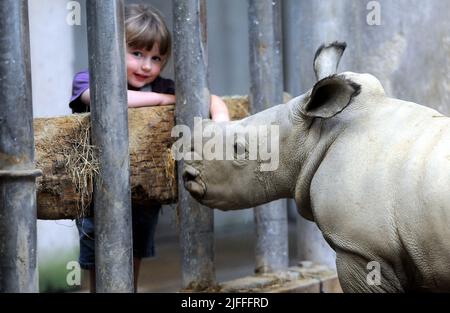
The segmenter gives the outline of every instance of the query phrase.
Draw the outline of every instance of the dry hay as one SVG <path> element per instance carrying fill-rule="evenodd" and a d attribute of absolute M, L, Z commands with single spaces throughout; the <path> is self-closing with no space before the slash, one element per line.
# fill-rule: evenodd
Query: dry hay
<path fill-rule="evenodd" d="M 226 96 L 222 97 L 223 102 L 224 101 L 228 108 L 231 120 L 240 119 L 249 115 L 249 100 L 248 96 L 240 96 L 237 95 L 233 96 Z"/>
<path fill-rule="evenodd" d="M 167 189 L 172 190 L 176 190 L 173 188 L 176 181 L 176 163 L 175 159 L 173 155 L 173 152 L 171 148 L 167 148 L 164 159 L 165 161 L 166 167 L 164 167 L 167 184 L 169 188 Z M 172 194 L 172 198 L 176 199 L 177 194 Z"/>
<path fill-rule="evenodd" d="M 99 174 L 98 150 L 95 146 L 91 144 L 90 130 L 91 126 L 90 119 L 80 117 L 77 114 L 77 128 L 74 132 L 74 137 L 68 138 L 66 144 L 63 145 L 64 149 L 63 153 L 65 161 L 65 169 L 73 183 L 79 196 L 78 207 L 79 217 L 87 215 L 89 206 L 92 200 L 92 197 L 94 185 L 94 180 Z"/>
<path fill-rule="evenodd" d="M 43 171 L 43 175 L 36 180 L 38 208 L 38 218 L 43 219 L 77 218 L 90 213 L 86 210 L 91 202 L 94 178 L 99 172 L 95 149 L 90 143 L 90 114 L 86 113 L 54 118 L 37 118 L 33 121 L 35 145 L 35 153 L 36 167 Z"/>

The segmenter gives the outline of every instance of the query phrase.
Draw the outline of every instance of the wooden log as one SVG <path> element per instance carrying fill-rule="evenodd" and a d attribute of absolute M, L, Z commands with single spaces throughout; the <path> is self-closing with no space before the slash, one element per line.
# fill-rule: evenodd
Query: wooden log
<path fill-rule="evenodd" d="M 73 219 L 91 212 L 83 212 L 82 207 L 88 202 L 91 195 L 92 182 L 88 175 L 84 185 L 85 197 L 81 195 L 82 188 L 77 188 L 76 182 L 85 176 L 86 168 L 93 165 L 83 159 L 87 156 L 79 153 L 80 146 L 89 149 L 89 142 L 83 144 L 79 142 L 85 140 L 85 134 L 89 135 L 90 113 L 48 118 L 34 118 L 34 130 L 36 153 L 36 167 L 43 171 L 43 176 L 37 179 L 37 187 L 38 219 Z M 174 124 L 174 106 L 159 106 L 155 107 L 128 109 L 129 127 L 130 176 L 132 199 L 133 204 L 146 205 L 156 202 L 163 203 L 172 203 L 177 201 L 177 189 L 175 163 L 172 157 L 170 148 L 176 138 L 171 138 L 171 131 Z M 223 97 L 229 109 L 231 119 L 239 119 L 248 115 L 249 110 L 248 97 Z M 80 167 L 74 170 L 73 165 L 74 159 L 81 159 Z M 80 199 L 84 199 L 83 206 Z"/>

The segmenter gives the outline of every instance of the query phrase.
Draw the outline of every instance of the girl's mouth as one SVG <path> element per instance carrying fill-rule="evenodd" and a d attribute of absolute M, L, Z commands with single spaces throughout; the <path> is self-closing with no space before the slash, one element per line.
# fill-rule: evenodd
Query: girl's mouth
<path fill-rule="evenodd" d="M 139 75 L 141 74 L 134 73 L 134 75 L 138 81 L 144 81 L 148 79 L 149 77 L 150 76 Z"/>

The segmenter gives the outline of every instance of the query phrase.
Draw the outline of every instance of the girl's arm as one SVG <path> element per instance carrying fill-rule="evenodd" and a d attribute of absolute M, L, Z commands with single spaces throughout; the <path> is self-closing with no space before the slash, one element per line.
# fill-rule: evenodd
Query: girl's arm
<path fill-rule="evenodd" d="M 165 105 L 171 104 L 175 104 L 175 95 L 157 93 L 153 92 L 145 92 L 129 90 L 127 91 L 128 105 L 129 108 L 150 106 Z M 82 93 L 81 97 L 81 101 L 86 104 L 90 105 L 90 93 L 88 89 Z"/>
<path fill-rule="evenodd" d="M 211 104 L 210 109 L 211 119 L 216 122 L 227 121 L 231 120 L 230 119 L 228 108 L 221 98 L 215 95 L 211 95 Z"/>

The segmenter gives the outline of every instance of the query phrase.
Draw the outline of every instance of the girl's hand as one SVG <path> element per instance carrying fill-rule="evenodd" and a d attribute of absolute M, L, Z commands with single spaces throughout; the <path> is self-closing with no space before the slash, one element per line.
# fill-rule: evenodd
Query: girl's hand
<path fill-rule="evenodd" d="M 128 108 L 142 107 L 155 106 L 164 105 L 175 104 L 175 97 L 174 95 L 151 92 L 136 91 L 128 90 Z"/>
<path fill-rule="evenodd" d="M 229 121 L 230 119 L 228 108 L 221 98 L 215 95 L 211 95 L 211 100 L 210 111 L 211 119 L 216 122 Z"/>
<path fill-rule="evenodd" d="M 154 106 L 163 105 L 175 104 L 176 99 L 174 95 L 167 94 L 163 94 L 152 92 L 146 92 L 129 90 L 127 91 L 128 105 L 129 108 L 142 107 Z M 82 102 L 90 106 L 90 93 L 88 88 L 81 96 Z"/>
<path fill-rule="evenodd" d="M 161 97 L 159 105 L 166 105 L 175 104 L 176 100 L 176 99 L 175 95 L 165 94 L 159 94 Z"/>

